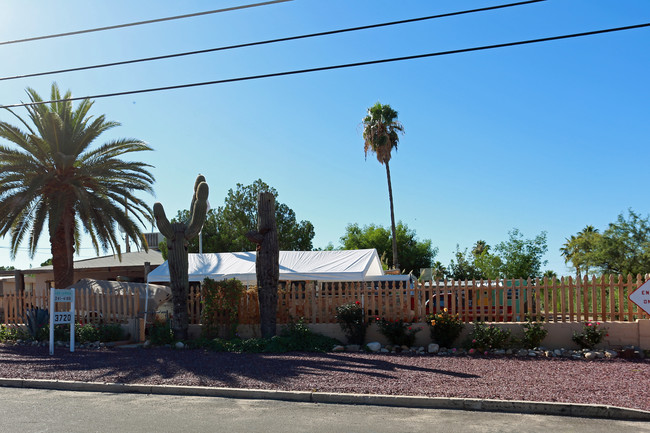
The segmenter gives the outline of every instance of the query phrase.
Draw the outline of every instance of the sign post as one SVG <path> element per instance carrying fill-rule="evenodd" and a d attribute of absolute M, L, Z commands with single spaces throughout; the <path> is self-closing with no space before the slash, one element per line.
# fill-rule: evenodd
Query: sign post
<path fill-rule="evenodd" d="M 73 289 L 56 290 L 55 288 L 50 288 L 50 295 L 50 355 L 54 355 L 54 325 L 59 324 L 70 324 L 70 352 L 74 352 L 75 338 L 75 290 Z M 70 307 L 68 311 L 55 311 L 55 303 L 69 303 Z"/>
<path fill-rule="evenodd" d="M 629 299 L 634 303 L 648 314 L 650 314 L 650 280 L 649 280 L 636 289 L 634 292 L 629 295 Z"/>

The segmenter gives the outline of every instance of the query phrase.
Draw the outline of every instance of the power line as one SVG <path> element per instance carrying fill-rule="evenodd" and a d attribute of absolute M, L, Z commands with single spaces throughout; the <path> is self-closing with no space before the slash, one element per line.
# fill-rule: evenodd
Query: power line
<path fill-rule="evenodd" d="M 0 77 L 0 81 L 19 79 L 40 76 L 78 71 L 108 67 L 173 58 L 241 48 L 289 41 L 324 36 L 370 29 L 428 20 L 500 9 L 546 1 L 547 0 L 530 0 L 519 2 L 461 11 L 447 13 L 415 18 L 382 23 L 335 30 L 267 40 L 206 49 L 137 59 L 64 69 L 5 77 Z"/>
<path fill-rule="evenodd" d="M 95 99 L 161 91 L 228 83 L 276 77 L 331 70 L 402 61 L 470 52 L 538 43 L 594 35 L 650 27 L 650 23 L 644 23 L 635 25 L 613 28 L 556 36 L 520 41 L 437 52 L 415 55 L 344 64 L 272 73 L 210 81 L 153 88 L 111 93 L 65 99 L 7 105 L 0 106 L 5 109 L 12 108 L 87 99 Z"/>
<path fill-rule="evenodd" d="M 294 0 L 272 0 L 259 3 L 231 7 L 208 11 L 194 13 L 135 22 L 96 28 L 75 31 L 27 38 L 0 42 L 0 45 L 5 45 L 55 38 L 82 34 L 116 29 L 148 24 L 194 17 L 205 15 L 225 12 L 250 8 L 292 1 Z"/>

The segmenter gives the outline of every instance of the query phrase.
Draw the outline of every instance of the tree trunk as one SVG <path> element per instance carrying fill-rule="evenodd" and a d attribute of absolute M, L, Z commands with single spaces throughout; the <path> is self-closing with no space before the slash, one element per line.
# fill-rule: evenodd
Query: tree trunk
<path fill-rule="evenodd" d="M 73 260 L 74 250 L 74 220 L 75 216 L 73 208 L 65 211 L 63 216 L 56 227 L 50 226 L 50 239 L 54 281 L 54 287 L 57 289 L 65 289 L 74 283 L 74 264 Z"/>
<path fill-rule="evenodd" d="M 392 189 L 390 172 L 388 160 L 385 163 L 387 175 L 388 189 L 389 194 L 390 210 L 391 218 L 392 240 L 393 265 L 393 269 L 400 270 L 398 256 L 396 234 L 396 227 L 394 214 L 394 210 Z"/>
<path fill-rule="evenodd" d="M 171 322 L 171 326 L 176 340 L 186 340 L 189 320 L 187 303 L 189 290 L 188 265 L 188 243 L 185 239 L 186 224 L 182 223 L 173 223 L 171 226 L 174 233 L 173 240 L 168 239 L 167 243 L 168 249 L 168 260 L 170 280 L 170 287 L 172 292 L 173 306 L 173 313 Z"/>
<path fill-rule="evenodd" d="M 261 333 L 263 338 L 272 338 L 276 333 L 277 305 L 277 295 L 279 276 L 279 248 L 275 215 L 275 200 L 273 194 L 268 192 L 258 194 L 258 232 L 250 232 L 245 235 L 250 240 L 258 244 L 256 250 L 256 270 L 260 315 Z"/>

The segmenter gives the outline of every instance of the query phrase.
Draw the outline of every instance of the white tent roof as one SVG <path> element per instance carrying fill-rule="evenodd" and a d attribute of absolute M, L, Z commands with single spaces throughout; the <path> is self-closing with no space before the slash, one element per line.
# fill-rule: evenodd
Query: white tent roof
<path fill-rule="evenodd" d="M 409 275 L 384 275 L 379 257 L 375 249 L 359 250 L 317 251 L 280 251 L 279 257 L 280 275 L 280 281 L 312 280 L 323 281 L 363 281 L 386 280 L 407 280 Z M 188 272 L 190 281 L 202 281 L 207 277 L 217 280 L 235 278 L 245 283 L 255 284 L 256 280 L 255 266 L 256 256 L 255 252 L 189 254 L 188 261 Z M 150 273 L 147 278 L 148 282 L 169 282 L 169 269 L 167 260 Z"/>

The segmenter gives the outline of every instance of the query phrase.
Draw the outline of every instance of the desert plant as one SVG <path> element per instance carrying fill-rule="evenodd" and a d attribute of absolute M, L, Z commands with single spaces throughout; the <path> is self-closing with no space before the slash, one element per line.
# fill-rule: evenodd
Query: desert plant
<path fill-rule="evenodd" d="M 581 333 L 573 332 L 572 340 L 581 348 L 586 349 L 592 349 L 602 341 L 605 336 L 607 336 L 607 328 L 601 327 L 601 322 L 587 322 L 583 324 L 583 329 Z"/>
<path fill-rule="evenodd" d="M 429 314 L 427 317 L 427 322 L 430 328 L 430 333 L 431 339 L 442 347 L 451 347 L 454 342 L 458 337 L 463 329 L 464 325 L 458 314 L 453 315 L 449 313 L 447 308 L 444 308 L 442 312 L 434 314 Z"/>
<path fill-rule="evenodd" d="M 470 342 L 469 346 L 474 349 L 484 350 L 495 349 L 502 349 L 508 345 L 511 335 L 511 331 L 499 328 L 493 325 L 487 325 L 483 322 L 475 322 L 474 327 L 469 337 Z"/>
<path fill-rule="evenodd" d="M 539 347 L 541 343 L 547 335 L 548 331 L 543 327 L 542 323 L 527 315 L 527 322 L 522 325 L 524 335 L 522 341 L 522 345 L 526 348 L 531 349 L 537 347 Z"/>
<path fill-rule="evenodd" d="M 391 345 L 404 346 L 412 347 L 415 341 L 415 334 L 421 330 L 421 328 L 415 328 L 409 323 L 405 322 L 401 319 L 394 321 L 378 317 L 375 319 L 380 331 L 389 341 Z"/>
<path fill-rule="evenodd" d="M 364 343 L 367 324 L 365 320 L 363 307 L 359 301 L 342 305 L 336 308 L 336 319 L 343 331 L 349 344 L 356 344 L 360 345 Z"/>
<path fill-rule="evenodd" d="M 49 311 L 46 309 L 35 308 L 26 309 L 24 316 L 22 316 L 24 324 L 26 325 L 28 333 L 31 339 L 39 341 L 47 339 L 46 327 L 49 323 Z"/>

